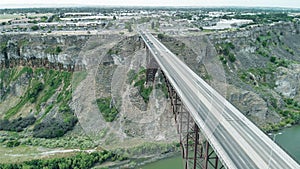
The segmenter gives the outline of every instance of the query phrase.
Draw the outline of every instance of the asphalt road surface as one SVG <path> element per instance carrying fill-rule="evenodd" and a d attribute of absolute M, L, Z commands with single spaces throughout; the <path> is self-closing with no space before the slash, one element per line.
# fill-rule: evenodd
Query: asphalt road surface
<path fill-rule="evenodd" d="M 235 169 L 300 169 L 299 164 L 294 160 L 283 150 L 230 103 L 196 74 L 185 64 L 152 35 L 146 31 L 139 30 L 141 36 L 162 70 L 180 97 L 186 108 L 187 108 L 203 134 L 209 142 L 220 159 L 225 168 Z"/>

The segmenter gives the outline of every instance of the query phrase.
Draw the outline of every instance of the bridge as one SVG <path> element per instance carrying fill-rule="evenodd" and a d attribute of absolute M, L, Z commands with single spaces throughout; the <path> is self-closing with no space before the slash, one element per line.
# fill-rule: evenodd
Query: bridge
<path fill-rule="evenodd" d="M 145 44 L 149 58 L 152 65 L 152 69 L 148 69 L 147 75 L 151 80 L 159 67 L 165 78 L 174 113 L 178 131 L 180 135 L 180 143 L 182 150 L 182 156 L 184 160 L 184 168 L 212 168 L 219 169 L 223 168 L 234 169 L 300 169 L 300 165 L 266 135 L 229 102 L 201 78 L 151 34 L 147 31 L 139 30 L 139 33 Z"/>

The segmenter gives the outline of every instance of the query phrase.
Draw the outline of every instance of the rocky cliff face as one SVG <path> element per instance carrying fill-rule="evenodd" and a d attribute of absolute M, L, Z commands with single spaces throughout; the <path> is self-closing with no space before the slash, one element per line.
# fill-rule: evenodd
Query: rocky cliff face
<path fill-rule="evenodd" d="M 282 125 L 291 121 L 287 118 L 293 117 L 295 123 L 299 123 L 299 113 L 296 107 L 291 108 L 287 102 L 288 98 L 299 103 L 299 82 L 298 84 L 299 72 L 298 70 L 300 58 L 299 42 L 300 34 L 299 35 L 300 23 L 282 23 L 266 26 L 259 26 L 242 30 L 209 35 L 208 38 L 214 45 L 219 57 L 225 71 L 227 84 L 229 84 L 229 88 L 227 88 L 227 98 L 255 123 L 267 130 L 272 126 L 277 129 L 275 124 L 281 121 Z M 294 113 L 284 117 L 282 111 L 288 109 Z"/>
<path fill-rule="evenodd" d="M 159 71 L 152 84 L 147 84 L 143 81 L 145 77 L 144 70 L 147 66 L 146 57 L 146 52 L 141 41 L 137 35 L 131 35 L 109 34 L 110 35 L 71 36 L 43 36 L 39 35 L 1 36 L 1 47 L 0 60 L 1 70 L 19 66 L 42 67 L 64 70 L 75 71 L 72 75 L 72 99 L 68 104 L 74 112 L 78 119 L 77 125 L 88 135 L 101 145 L 105 147 L 122 146 L 148 141 L 165 141 L 169 142 L 178 140 L 173 117 L 171 112 L 169 100 L 165 96 L 162 79 Z M 297 108 L 300 97 L 299 90 L 299 76 L 300 68 L 298 63 L 300 59 L 299 38 L 299 23 L 283 23 L 278 25 L 258 27 L 251 29 L 195 36 L 167 36 L 160 40 L 184 61 L 198 74 L 222 94 L 255 123 L 266 130 L 275 129 L 277 122 L 283 122 L 282 126 L 292 123 L 296 123 L 299 115 Z M 99 111 L 99 99 L 109 100 L 109 107 L 113 107 L 118 111 L 118 115 L 110 123 L 105 119 L 103 113 Z M 17 96 L 22 96 L 28 83 L 23 75 L 12 80 L 10 92 Z M 7 96 L 0 101 L 2 105 L 8 102 L 12 107 L 18 103 L 17 99 L 9 101 Z M 55 103 L 56 96 L 46 102 L 45 109 L 50 103 Z M 9 108 L 0 107 L 0 111 L 3 115 Z M 83 79 L 77 71 L 82 70 L 85 75 Z M 56 91 L 57 95 L 61 89 L 57 87 Z M 53 109 L 53 114 L 58 110 Z M 4 92 L 4 87 L 0 91 Z"/>
<path fill-rule="evenodd" d="M 287 98 L 289 98 L 297 100 L 299 102 L 300 80 L 300 65 L 298 64 L 292 64 L 285 67 L 278 67 L 275 73 L 276 78 L 276 82 L 275 83 L 276 87 L 274 88 L 276 92 Z"/>
<path fill-rule="evenodd" d="M 139 77 L 144 77 L 144 69 L 146 66 L 146 52 L 138 36 L 133 36 L 127 37 L 113 35 L 101 40 L 96 37 L 90 38 L 86 45 L 82 56 L 83 60 L 87 61 L 87 70 L 88 74 L 86 79 L 82 82 L 74 92 L 72 106 L 75 110 L 75 112 L 79 118 L 79 122 L 85 132 L 97 139 L 97 142 L 104 147 L 116 147 L 116 145 L 123 146 L 130 146 L 144 142 L 161 141 L 173 142 L 177 140 L 177 134 L 169 103 L 161 89 L 154 87 L 152 91 L 149 95 L 149 100 L 145 101 L 140 92 L 139 86 L 135 85 L 139 81 Z M 100 113 L 95 101 L 102 98 L 109 98 L 112 106 L 117 107 L 118 114 L 115 120 L 111 122 L 107 122 Z M 99 43 L 94 49 L 88 49 L 91 44 Z M 163 79 L 157 78 L 153 85 L 159 84 Z"/>
<path fill-rule="evenodd" d="M 63 69 L 67 70 L 82 69 L 83 64 L 78 55 L 89 36 L 54 36 L 32 35 L 25 35 L 4 35 L 0 36 L 1 47 L 0 58 L 0 67 L 13 67 L 17 65 L 21 65 L 33 67 L 45 67 L 57 69 Z"/>

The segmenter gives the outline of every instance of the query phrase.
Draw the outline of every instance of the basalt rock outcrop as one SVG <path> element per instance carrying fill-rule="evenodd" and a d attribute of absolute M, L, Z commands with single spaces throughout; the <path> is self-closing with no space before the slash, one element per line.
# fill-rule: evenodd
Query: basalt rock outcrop
<path fill-rule="evenodd" d="M 166 141 L 170 142 L 178 140 L 169 100 L 165 96 L 165 92 L 162 84 L 163 80 L 158 73 L 153 82 L 152 87 L 144 82 L 143 68 L 147 68 L 146 53 L 143 43 L 137 35 L 110 34 L 105 36 L 101 35 L 83 35 L 73 36 L 53 35 L 49 36 L 39 35 L 23 35 L 1 35 L 0 68 L 5 69 L 20 66 L 28 66 L 32 68 L 44 67 L 49 69 L 66 70 L 72 72 L 79 70 L 85 72 L 85 76 L 72 91 L 72 100 L 68 104 L 78 118 L 78 124 L 84 132 L 92 137 L 102 146 L 113 146 L 123 142 L 132 143 L 150 141 Z M 281 115 L 283 109 L 292 111 L 286 100 L 291 98 L 293 103 L 299 101 L 299 65 L 300 59 L 299 38 L 299 23 L 278 23 L 273 25 L 252 27 L 239 30 L 189 36 L 166 36 L 160 40 L 185 62 L 199 75 L 209 83 L 238 108 L 244 114 L 255 123 L 263 128 L 267 125 L 274 125 L 290 117 Z M 118 114 L 113 122 L 106 122 L 97 106 L 97 99 L 110 99 L 110 106 L 114 106 L 118 110 Z M 26 79 L 21 83 L 15 83 L 25 77 L 19 76 L 12 84 L 11 91 L 15 97 L 24 94 Z M 45 109 L 50 102 L 55 104 L 55 98 L 45 103 Z M 53 109 L 49 114 L 55 114 Z M 3 112 L 8 109 L 0 108 Z M 57 95 L 61 88 L 57 88 Z M 3 98 L 0 102 L 6 103 Z M 144 88 L 148 91 L 140 91 Z"/>
<path fill-rule="evenodd" d="M 25 34 L 21 35 L 4 35 L 0 36 L 1 47 L 0 56 L 0 68 L 6 68 L 18 66 L 41 67 L 52 69 L 68 70 L 69 71 L 80 70 L 84 68 L 84 63 L 83 65 L 82 60 L 78 59 L 78 55 L 84 45 L 86 41 L 89 37 L 81 35 L 82 36 L 54 36 L 32 35 L 28 35 Z"/>

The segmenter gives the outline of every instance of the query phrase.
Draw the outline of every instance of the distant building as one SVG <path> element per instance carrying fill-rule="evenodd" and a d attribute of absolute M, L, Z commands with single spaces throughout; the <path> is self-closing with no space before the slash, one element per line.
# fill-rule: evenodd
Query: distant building
<path fill-rule="evenodd" d="M 11 23 L 12 24 L 24 24 L 29 22 L 31 20 L 27 18 L 23 18 L 25 19 L 16 20 L 12 20 Z"/>
<path fill-rule="evenodd" d="M 65 18 L 66 17 L 68 17 L 72 16 L 72 17 L 76 16 L 80 17 L 85 16 L 90 16 L 94 14 L 90 13 L 64 13 Z"/>

